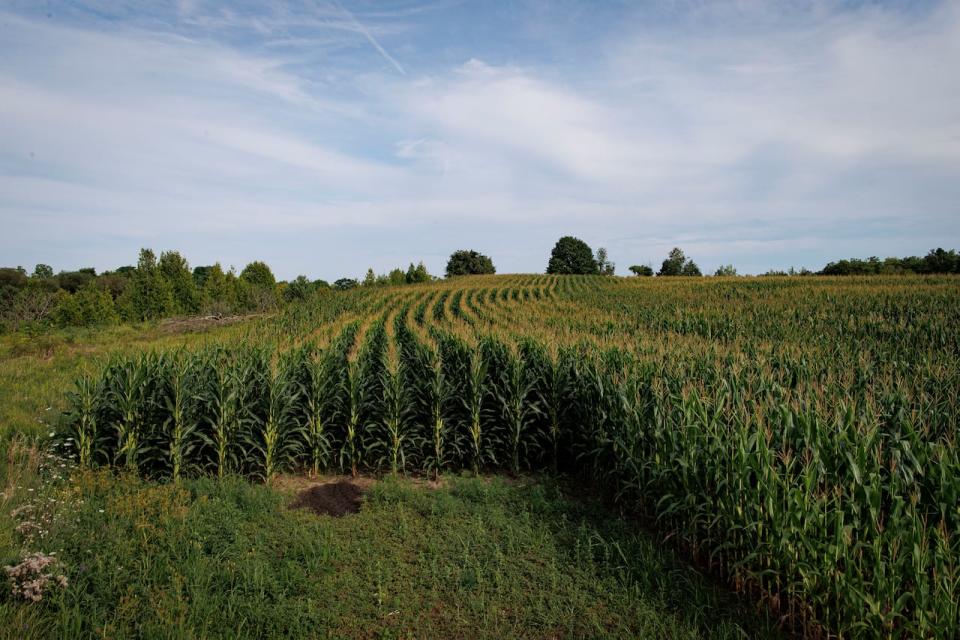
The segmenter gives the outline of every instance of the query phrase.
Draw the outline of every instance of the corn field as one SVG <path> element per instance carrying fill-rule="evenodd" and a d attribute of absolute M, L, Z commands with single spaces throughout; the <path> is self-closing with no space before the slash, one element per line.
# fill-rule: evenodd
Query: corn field
<path fill-rule="evenodd" d="M 264 481 L 286 472 L 423 473 L 550 470 L 591 479 L 627 509 L 642 514 L 695 560 L 781 616 L 785 627 L 808 637 L 960 637 L 960 448 L 957 444 L 960 388 L 960 279 L 949 277 L 659 279 L 521 275 L 473 277 L 398 288 L 361 288 L 249 325 L 229 341 L 193 350 L 116 357 L 76 383 L 62 430 L 83 466 L 117 466 L 171 482 L 188 475 L 240 474 Z"/>

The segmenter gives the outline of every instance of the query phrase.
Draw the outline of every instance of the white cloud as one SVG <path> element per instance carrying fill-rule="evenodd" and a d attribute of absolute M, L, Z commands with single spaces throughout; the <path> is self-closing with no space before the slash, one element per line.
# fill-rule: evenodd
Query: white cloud
<path fill-rule="evenodd" d="M 403 78 L 378 66 L 350 75 L 356 61 L 335 55 L 349 31 L 335 7 L 318 7 L 303 18 L 313 31 L 297 31 L 293 18 L 277 8 L 262 16 L 217 12 L 182 1 L 179 19 L 211 34 L 205 39 L 139 26 L 109 30 L 57 26 L 4 14 L 0 30 L 0 217 L 10 231 L 0 243 L 4 255 L 37 255 L 36 239 L 52 233 L 64 244 L 105 229 L 124 238 L 107 257 L 99 244 L 85 261 L 109 266 L 135 253 L 137 242 L 169 242 L 200 233 L 208 249 L 197 261 L 218 259 L 224 234 L 247 236 L 234 250 L 270 259 L 282 274 L 323 251 L 293 257 L 283 244 L 259 246 L 267 232 L 294 240 L 339 229 L 417 229 L 408 258 L 469 242 L 461 229 L 497 225 L 510 271 L 542 268 L 532 250 L 565 233 L 579 233 L 594 244 L 609 244 L 620 264 L 652 260 L 662 248 L 682 241 L 717 263 L 751 259 L 759 251 L 775 261 L 847 252 L 833 223 L 875 234 L 876 253 L 919 251 L 897 248 L 906 227 L 943 228 L 942 237 L 960 233 L 952 208 L 960 195 L 960 75 L 951 72 L 960 62 L 960 9 L 949 3 L 931 15 L 908 16 L 883 10 L 795 10 L 786 21 L 763 3 L 722 10 L 713 3 L 684 17 L 681 24 L 621 21 L 616 35 L 595 42 L 575 74 L 536 56 L 510 65 L 463 59 Z M 355 263 L 337 267 L 356 274 L 399 249 L 382 243 L 356 247 Z M 213 36 L 260 30 L 285 53 L 221 42 Z M 372 27 L 377 39 L 409 28 L 383 20 Z M 306 67 L 307 51 L 319 42 L 321 55 Z M 912 242 L 928 242 L 928 231 L 915 231 Z"/>

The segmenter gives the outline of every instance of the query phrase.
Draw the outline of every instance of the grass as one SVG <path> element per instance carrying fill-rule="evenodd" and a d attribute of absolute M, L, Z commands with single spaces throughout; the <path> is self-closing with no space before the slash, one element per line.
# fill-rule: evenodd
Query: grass
<path fill-rule="evenodd" d="M 14 564 L 26 550 L 56 551 L 71 585 L 35 605 L 12 600 L 6 587 L 0 592 L 0 638 L 97 637 L 195 638 L 328 637 L 657 637 L 670 638 L 775 636 L 772 625 L 610 511 L 567 496 L 563 485 L 555 479 L 450 478 L 437 490 L 403 478 L 375 483 L 360 513 L 339 519 L 286 508 L 290 492 L 237 479 L 196 478 L 177 484 L 160 484 L 105 471 L 78 473 L 67 482 L 47 453 L 46 435 L 63 406 L 63 392 L 79 374 L 113 353 L 196 344 L 230 329 L 174 335 L 150 325 L 87 331 L 63 331 L 40 336 L 0 336 L 0 523 L 0 565 Z M 45 538 L 28 545 L 15 531 L 14 507 L 40 503 L 53 524 Z"/>
<path fill-rule="evenodd" d="M 0 627 L 8 637 L 125 637 L 228 638 L 307 637 L 390 638 L 459 637 L 579 637 L 716 638 L 773 635 L 770 624 L 751 613 L 611 511 L 568 496 L 558 480 L 454 477 L 436 489 L 405 478 L 375 482 L 358 514 L 335 518 L 287 508 L 287 492 L 237 479 L 196 479 L 177 484 L 156 484 L 103 472 L 80 473 L 58 489 L 62 523 L 44 542 L 47 551 L 56 550 L 72 581 L 69 588 L 33 606 L 0 599 Z"/>

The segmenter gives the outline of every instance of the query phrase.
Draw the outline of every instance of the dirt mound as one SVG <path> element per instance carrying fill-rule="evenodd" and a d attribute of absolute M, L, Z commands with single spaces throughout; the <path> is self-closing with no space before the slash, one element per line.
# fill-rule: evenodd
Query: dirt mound
<path fill-rule="evenodd" d="M 336 482 L 312 486 L 299 492 L 295 500 L 288 507 L 292 509 L 308 509 L 319 515 L 324 514 L 339 517 L 352 513 L 356 513 L 360 510 L 361 504 L 362 489 L 349 480 L 341 480 Z"/>

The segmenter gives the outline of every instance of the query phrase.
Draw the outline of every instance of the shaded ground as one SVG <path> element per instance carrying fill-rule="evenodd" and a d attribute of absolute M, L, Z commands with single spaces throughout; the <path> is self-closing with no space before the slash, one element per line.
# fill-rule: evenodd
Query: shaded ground
<path fill-rule="evenodd" d="M 360 486 L 348 480 L 341 480 L 336 482 L 316 485 L 303 490 L 298 493 L 295 500 L 289 505 L 289 509 L 307 509 L 319 515 L 327 515 L 338 517 L 359 512 L 363 491 Z"/>

